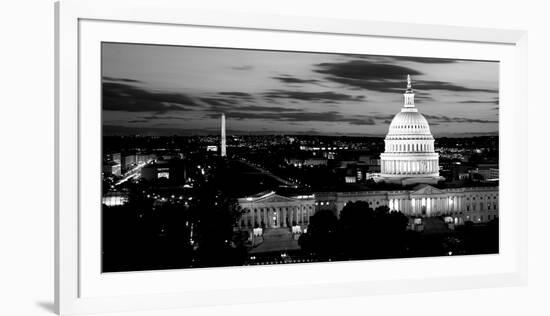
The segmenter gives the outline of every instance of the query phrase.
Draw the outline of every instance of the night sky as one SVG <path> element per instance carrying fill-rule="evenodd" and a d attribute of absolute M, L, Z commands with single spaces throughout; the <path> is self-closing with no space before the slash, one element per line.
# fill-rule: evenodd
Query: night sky
<path fill-rule="evenodd" d="M 427 118 L 434 136 L 471 136 L 498 133 L 498 62 L 402 57 L 250 50 L 104 43 L 102 48 L 103 130 L 105 135 L 126 135 L 130 134 L 153 135 L 196 135 L 219 134 L 219 115 L 225 112 L 228 134 L 284 134 L 382 136 L 386 134 L 391 119 L 402 107 L 407 74 L 411 74 L 417 109 Z"/>

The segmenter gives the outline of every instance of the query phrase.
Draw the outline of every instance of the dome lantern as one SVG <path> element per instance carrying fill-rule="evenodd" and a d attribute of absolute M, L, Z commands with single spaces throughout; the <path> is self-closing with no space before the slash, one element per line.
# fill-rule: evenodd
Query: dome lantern
<path fill-rule="evenodd" d="M 414 92 L 412 88 L 412 84 L 410 75 L 407 75 L 407 89 L 404 94 L 404 107 L 407 108 L 413 108 L 415 107 L 414 100 Z"/>

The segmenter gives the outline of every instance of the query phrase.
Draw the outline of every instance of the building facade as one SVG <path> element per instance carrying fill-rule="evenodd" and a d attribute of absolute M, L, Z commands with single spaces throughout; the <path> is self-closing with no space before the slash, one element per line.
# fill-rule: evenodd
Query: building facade
<path fill-rule="evenodd" d="M 346 204 L 350 202 L 362 201 L 367 202 L 372 209 L 382 206 L 386 206 L 392 211 L 399 211 L 407 216 L 420 218 L 438 216 L 452 217 L 454 224 L 460 225 L 468 221 L 477 223 L 490 221 L 498 217 L 499 201 L 499 193 L 498 186 L 482 187 L 468 187 L 439 189 L 427 184 L 420 184 L 409 190 L 373 191 L 341 192 L 328 192 L 316 193 L 315 210 L 331 210 L 339 217 L 340 213 Z"/>
<path fill-rule="evenodd" d="M 309 218 L 315 213 L 315 195 L 301 195 L 288 197 L 276 194 L 273 190 L 238 199 L 239 204 L 244 213 L 238 223 L 239 229 L 247 229 L 251 230 L 257 228 L 268 229 L 294 227 L 298 226 L 305 229 L 309 223 Z"/>
<path fill-rule="evenodd" d="M 360 201 L 368 203 L 371 210 L 381 206 L 386 206 L 392 211 L 398 211 L 409 217 L 411 223 L 422 223 L 424 218 L 435 217 L 444 218 L 446 224 L 462 225 L 467 222 L 484 223 L 497 219 L 499 207 L 499 190 L 496 186 L 448 188 L 440 189 L 427 184 L 420 184 L 410 189 L 383 191 L 320 192 L 310 195 L 288 197 L 277 194 L 272 191 L 238 199 L 238 203 L 244 212 L 237 225 L 239 230 L 249 232 L 256 237 L 263 236 L 265 232 L 286 230 L 295 236 L 306 231 L 310 221 L 310 217 L 319 211 L 332 211 L 338 219 L 347 203 Z M 410 229 L 417 229 L 417 225 L 411 225 Z"/>

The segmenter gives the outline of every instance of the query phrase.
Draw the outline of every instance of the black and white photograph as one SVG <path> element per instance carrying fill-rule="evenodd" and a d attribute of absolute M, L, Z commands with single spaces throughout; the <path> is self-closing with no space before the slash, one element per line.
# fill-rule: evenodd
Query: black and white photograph
<path fill-rule="evenodd" d="M 313 263 L 491 254 L 499 254 L 499 61 L 425 57 L 243 49 L 105 42 L 101 43 L 101 129 L 102 159 L 101 234 L 102 272 L 111 272 Z"/>

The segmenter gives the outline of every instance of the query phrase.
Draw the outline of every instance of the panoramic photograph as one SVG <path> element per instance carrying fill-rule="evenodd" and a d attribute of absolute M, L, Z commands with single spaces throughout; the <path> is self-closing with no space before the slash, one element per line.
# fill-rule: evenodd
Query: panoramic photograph
<path fill-rule="evenodd" d="M 111 272 L 312 263 L 363 260 L 499 254 L 499 62 L 407 56 L 364 55 L 103 42 L 101 49 L 102 139 L 101 198 L 102 272 Z"/>

